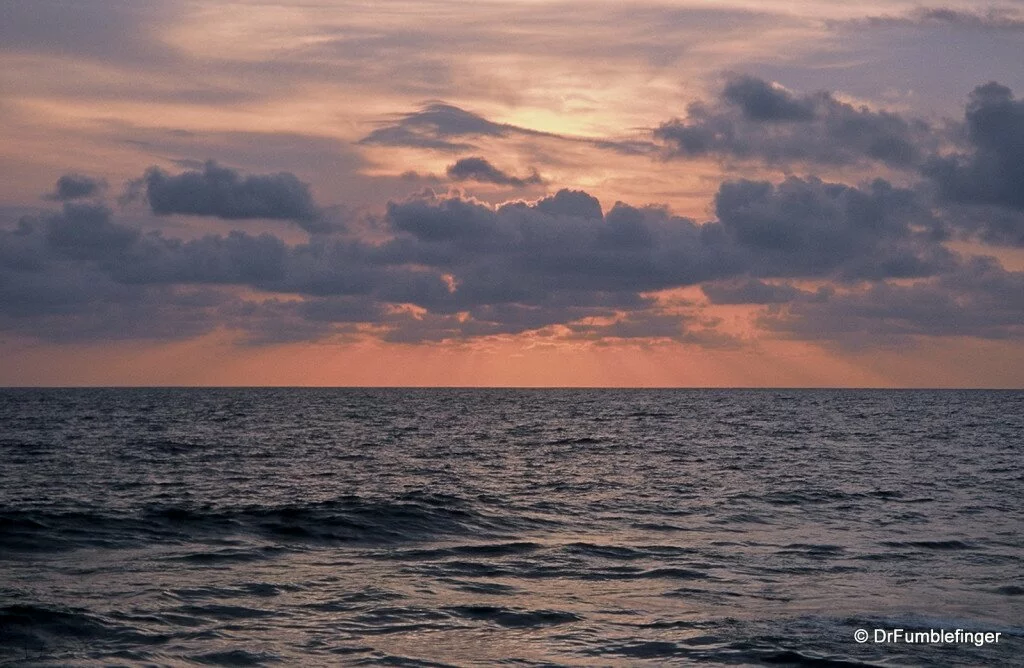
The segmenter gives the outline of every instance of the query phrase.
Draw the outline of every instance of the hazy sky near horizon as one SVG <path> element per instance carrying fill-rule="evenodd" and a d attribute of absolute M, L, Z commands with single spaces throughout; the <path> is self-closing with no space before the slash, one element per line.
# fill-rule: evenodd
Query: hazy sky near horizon
<path fill-rule="evenodd" d="M 576 0 L 369 2 L 327 0 L 0 0 L 0 385 L 229 385 L 1024 386 L 1024 2 L 826 2 L 822 0 L 584 2 Z"/>

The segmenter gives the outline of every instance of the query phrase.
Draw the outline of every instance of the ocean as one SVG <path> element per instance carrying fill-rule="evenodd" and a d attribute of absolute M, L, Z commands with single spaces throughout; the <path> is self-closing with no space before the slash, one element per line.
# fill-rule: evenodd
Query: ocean
<path fill-rule="evenodd" d="M 348 389 L 0 389 L 0 666 L 201 666 L 663 666 L 667 665 L 918 666 L 1024 665 L 1024 391 Z"/>

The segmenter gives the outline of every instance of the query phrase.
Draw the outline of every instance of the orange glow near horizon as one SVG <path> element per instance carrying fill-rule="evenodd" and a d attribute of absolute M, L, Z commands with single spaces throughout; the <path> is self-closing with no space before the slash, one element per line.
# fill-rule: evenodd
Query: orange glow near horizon
<path fill-rule="evenodd" d="M 531 344 L 518 337 L 457 344 L 399 345 L 366 340 L 355 344 L 294 344 L 271 346 L 236 346 L 228 333 L 222 332 L 183 342 L 160 344 L 38 346 L 33 344 L 19 345 L 0 371 L 0 385 L 53 386 L 182 386 L 457 387 L 692 387 L 1017 387 L 1014 369 L 1024 363 L 1024 352 L 1008 343 L 965 340 L 922 341 L 915 349 L 864 351 L 855 355 L 841 355 L 801 342 L 761 341 L 752 349 L 710 349 L 681 344 Z M 933 363 L 935 355 L 949 360 L 941 368 Z"/>

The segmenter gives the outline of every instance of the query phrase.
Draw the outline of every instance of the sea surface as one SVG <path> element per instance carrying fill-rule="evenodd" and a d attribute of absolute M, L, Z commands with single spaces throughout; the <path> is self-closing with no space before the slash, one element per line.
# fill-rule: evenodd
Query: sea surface
<path fill-rule="evenodd" d="M 0 389 L 0 665 L 553 666 L 777 665 L 810 666 L 1024 665 L 1024 391 L 293 389 Z M 875 629 L 999 632 L 998 644 L 874 643 Z M 863 645 L 853 638 L 859 628 L 873 636 Z"/>

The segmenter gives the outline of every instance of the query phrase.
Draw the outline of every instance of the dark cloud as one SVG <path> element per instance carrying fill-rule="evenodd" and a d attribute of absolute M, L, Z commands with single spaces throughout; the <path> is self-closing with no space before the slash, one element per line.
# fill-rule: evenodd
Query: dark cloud
<path fill-rule="evenodd" d="M 256 287 L 271 286 L 284 278 L 289 247 L 276 236 L 265 234 L 255 236 L 239 231 L 233 231 L 224 236 L 212 235 L 188 241 L 166 238 L 156 232 L 140 236 L 134 244 L 120 252 L 115 261 L 105 263 L 109 273 L 120 282 L 131 284 L 240 284 Z"/>
<path fill-rule="evenodd" d="M 274 329 L 274 322 L 312 321 L 320 325 L 295 329 L 320 336 L 363 318 L 383 329 L 388 339 L 412 341 L 515 333 L 588 319 L 620 319 L 620 311 L 636 314 L 654 309 L 654 303 L 639 292 L 693 280 L 707 273 L 717 274 L 713 255 L 700 247 L 700 228 L 691 221 L 672 217 L 661 209 L 639 210 L 618 203 L 605 217 L 597 201 L 585 193 L 564 191 L 534 204 L 513 204 L 496 210 L 457 198 L 413 201 L 391 205 L 384 223 L 394 236 L 384 243 L 372 244 L 337 236 L 313 237 L 309 243 L 289 246 L 273 235 L 254 236 L 240 231 L 184 241 L 113 224 L 107 209 L 67 203 L 63 212 L 0 234 L 0 257 L 7 284 L 38 303 L 73 304 L 65 330 L 70 332 L 81 323 L 85 306 L 107 301 L 141 303 L 151 298 L 157 302 L 178 289 L 242 285 L 263 291 L 305 295 L 302 307 L 262 311 L 250 321 Z M 414 317 L 396 306 L 411 303 L 428 313 Z M 228 318 L 220 305 L 205 309 L 209 317 Z M 230 322 L 240 327 L 245 310 L 233 309 Z M 651 317 L 644 322 L 657 323 L 660 337 L 665 322 Z M 37 317 L 52 325 L 54 315 L 37 313 Z M 280 340 L 288 328 L 283 326 L 271 339 Z M 49 301 L 37 298 L 45 290 L 53 294 Z M 130 308 L 124 318 L 143 311 Z M 89 324 L 89 337 L 99 331 Z"/>
<path fill-rule="evenodd" d="M 530 176 L 523 178 L 513 176 L 497 168 L 484 158 L 480 157 L 467 157 L 459 160 L 446 169 L 447 176 L 453 180 L 460 181 L 470 180 L 484 183 L 521 188 L 530 185 L 535 185 L 545 183 L 535 169 Z"/>
<path fill-rule="evenodd" d="M 474 149 L 474 145 L 464 142 L 454 142 L 447 139 L 441 139 L 430 135 L 424 132 L 418 132 L 411 129 L 397 126 L 376 129 L 357 143 L 388 146 L 418 148 L 453 152 L 457 152 Z"/>
<path fill-rule="evenodd" d="M 826 291 L 817 293 L 814 298 L 798 299 L 788 305 L 769 312 L 759 321 L 761 325 L 792 337 L 850 347 L 865 347 L 908 344 L 918 337 L 963 336 L 993 339 L 1024 338 L 1024 272 L 1007 272 L 993 258 L 976 258 L 941 276 L 909 285 L 878 283 L 864 289 L 846 292 Z"/>
<path fill-rule="evenodd" d="M 224 320 L 218 308 L 226 299 L 204 286 L 170 285 L 148 286 L 131 285 L 120 281 L 113 270 L 121 259 L 142 238 L 138 231 L 111 223 L 108 212 L 100 208 L 67 205 L 64 212 L 32 221 L 24 220 L 14 231 L 0 231 L 0 330 L 20 332 L 46 341 L 61 342 L 140 339 L 179 339 L 200 335 L 222 325 Z"/>
<path fill-rule="evenodd" d="M 958 237 L 970 240 L 977 240 L 990 245 L 1024 247 L 1024 210 L 1014 209 L 996 205 L 960 204 L 948 201 L 943 201 L 940 213 L 947 229 Z"/>
<path fill-rule="evenodd" d="M 496 124 L 477 114 L 443 103 L 434 103 L 428 105 L 418 112 L 406 115 L 401 119 L 399 126 L 416 130 L 427 131 L 437 136 L 447 137 L 471 135 L 490 136 L 504 136 L 512 126 Z"/>
<path fill-rule="evenodd" d="M 429 104 L 418 111 L 403 115 L 372 131 L 357 143 L 364 145 L 372 145 L 415 148 L 455 153 L 476 150 L 477 146 L 470 142 L 476 138 L 547 138 L 575 144 L 583 144 L 624 155 L 657 155 L 662 148 L 654 142 L 643 139 L 625 139 L 609 137 L 586 137 L 551 133 L 510 124 L 496 123 L 478 114 L 447 104 L 438 102 Z"/>
<path fill-rule="evenodd" d="M 39 221 L 28 217 L 24 217 L 19 220 L 16 228 L 10 231 L 0 231 L 0 269 L 19 272 L 36 272 L 42 270 L 45 266 L 47 255 L 47 248 L 43 237 L 38 233 Z"/>
<path fill-rule="evenodd" d="M 158 215 L 178 214 L 216 217 L 228 220 L 253 219 L 273 219 L 294 221 L 309 231 L 326 231 L 308 186 L 290 173 L 242 176 L 238 171 L 207 161 L 201 170 L 190 170 L 177 175 L 171 175 L 157 167 L 149 168 L 142 180 L 146 197 L 153 212 Z"/>
<path fill-rule="evenodd" d="M 96 196 L 106 189 L 107 183 L 103 180 L 79 174 L 65 174 L 58 178 L 53 192 L 46 195 L 46 199 L 58 201 L 65 201 Z"/>
<path fill-rule="evenodd" d="M 675 314 L 662 314 L 650 312 L 637 312 L 610 322 L 579 322 L 571 323 L 567 326 L 577 338 L 598 340 L 606 338 L 621 339 L 654 338 L 679 340 L 683 339 L 692 317 Z"/>
<path fill-rule="evenodd" d="M 966 109 L 966 121 L 968 140 L 972 149 L 970 153 L 933 158 L 924 166 L 924 173 L 936 182 L 941 197 L 950 202 L 999 206 L 1024 212 L 1024 101 L 1016 101 L 1011 90 L 993 81 L 974 89 Z M 1018 229 L 1018 236 L 1024 233 L 1024 229 Z"/>
<path fill-rule="evenodd" d="M 729 158 L 757 160 L 772 164 L 814 163 L 830 165 L 845 165 L 866 162 L 880 162 L 894 167 L 909 168 L 919 163 L 923 155 L 937 145 L 938 138 L 927 124 L 919 120 L 908 120 L 895 113 L 876 111 L 842 102 L 825 91 L 807 95 L 797 95 L 755 77 L 739 76 L 728 80 L 718 100 L 711 103 L 690 104 L 686 120 L 676 119 L 663 124 L 654 131 L 655 138 L 667 144 L 669 157 L 694 157 L 708 155 Z"/>
<path fill-rule="evenodd" d="M 477 137 L 508 138 L 513 136 L 551 138 L 595 144 L 603 144 L 605 148 L 625 153 L 642 151 L 641 143 L 610 140 L 597 140 L 559 135 L 510 124 L 496 123 L 480 115 L 449 104 L 437 102 L 427 105 L 418 111 L 400 116 L 397 120 L 374 130 L 358 142 L 362 144 L 419 148 L 453 152 L 469 151 L 477 147 L 468 142 Z"/>
<path fill-rule="evenodd" d="M 233 301 L 213 291 L 173 287 L 143 290 L 127 288 L 121 285 L 94 286 L 76 307 L 57 314 L 27 318 L 23 323 L 31 333 L 43 340 L 59 343 L 73 343 L 85 341 L 175 340 L 197 337 L 211 332 L 224 324 L 223 304 Z"/>
<path fill-rule="evenodd" d="M 716 260 L 715 251 L 702 245 L 701 228 L 692 221 L 676 217 L 655 209 L 638 210 L 619 203 L 605 217 L 597 201 L 585 193 L 565 190 L 534 204 L 516 203 L 494 209 L 458 199 L 410 202 L 390 205 L 387 220 L 400 235 L 379 249 L 378 256 L 389 262 L 435 267 L 458 277 L 458 289 L 443 298 L 460 306 L 502 303 L 538 304 L 567 292 L 589 293 L 618 292 L 634 293 L 687 282 L 725 270 Z"/>
<path fill-rule="evenodd" d="M 815 110 L 813 100 L 809 98 L 800 98 L 785 90 L 773 86 L 763 80 L 749 76 L 738 76 L 728 82 L 722 93 L 722 99 L 739 108 L 747 119 L 758 121 L 809 121 L 814 118 Z"/>
<path fill-rule="evenodd" d="M 239 343 L 254 346 L 313 341 L 346 336 L 355 332 L 355 324 L 347 321 L 334 322 L 317 318 L 304 311 L 308 303 L 291 300 L 267 299 L 260 302 L 237 300 L 231 302 L 221 309 L 220 316 L 225 327 L 239 333 Z"/>
<path fill-rule="evenodd" d="M 604 139 L 587 139 L 582 141 L 584 141 L 599 149 L 612 151 L 621 155 L 632 156 L 656 156 L 661 152 L 662 148 L 655 142 L 644 140 L 626 140 Z"/>
<path fill-rule="evenodd" d="M 388 310 L 384 304 L 371 298 L 347 296 L 334 296 L 308 299 L 300 303 L 297 308 L 299 313 L 306 319 L 316 322 L 338 323 L 381 322 L 389 316 Z"/>
<path fill-rule="evenodd" d="M 509 132 L 516 131 L 522 132 L 526 130 L 513 126 L 494 123 L 479 115 L 448 104 L 440 103 L 432 103 L 418 111 L 402 116 L 396 123 L 378 128 L 362 139 L 359 143 L 457 151 L 471 149 L 472 145 L 462 142 L 453 142 L 451 138 L 480 136 L 505 137 Z"/>
<path fill-rule="evenodd" d="M 716 198 L 719 220 L 729 225 L 742 243 L 760 247 L 765 276 L 779 272 L 765 263 L 776 254 L 773 243 L 790 250 L 800 243 L 805 250 L 775 266 L 789 265 L 796 272 L 812 271 L 814 263 L 831 272 L 841 247 L 851 259 L 860 258 L 861 269 L 847 265 L 851 276 L 867 278 L 924 275 L 949 262 L 940 249 L 906 227 L 874 230 L 867 217 L 896 206 L 884 219 L 903 221 L 937 239 L 952 235 L 997 245 L 1024 246 L 1024 101 L 1015 100 L 1011 89 L 994 82 L 977 87 L 970 95 L 963 124 L 936 128 L 883 111 L 877 112 L 839 102 L 827 92 L 799 96 L 757 78 L 742 76 L 729 80 L 717 104 L 693 104 L 687 121 L 671 121 L 654 132 L 670 146 L 670 157 L 711 155 L 723 158 L 757 159 L 789 169 L 796 163 L 848 164 L 873 160 L 916 171 L 933 183 L 939 202 L 930 202 L 920 194 L 890 189 L 883 203 L 877 181 L 870 189 L 876 202 L 864 199 L 859 189 L 804 187 L 795 195 L 796 181 L 787 181 L 769 198 L 770 185 L 741 182 L 724 185 Z M 882 238 L 878 234 L 891 236 L 885 244 L 887 254 L 869 262 L 865 248 Z M 940 153 L 940 145 L 958 145 L 956 153 Z M 809 227 L 800 216 L 816 216 L 818 222 Z M 905 237 L 900 244 L 891 243 L 893 233 Z M 833 195 L 844 201 L 827 204 Z"/>
<path fill-rule="evenodd" d="M 1016 336 L 1018 331 L 1004 322 L 1023 310 L 1016 295 L 1021 278 L 994 264 L 970 266 L 943 246 L 936 219 L 917 193 L 879 180 L 863 188 L 794 177 L 781 183 L 733 181 L 721 185 L 715 202 L 716 220 L 701 225 L 657 207 L 638 208 L 618 202 L 605 212 L 597 200 L 583 191 L 563 190 L 533 203 L 515 202 L 493 208 L 471 200 L 430 195 L 391 204 L 376 225 L 381 238 L 373 242 L 346 235 L 314 235 L 305 243 L 290 245 L 277 236 L 236 231 L 183 241 L 115 223 L 109 210 L 97 204 L 65 202 L 60 212 L 22 220 L 15 229 L 0 232 L 0 292 L 3 326 L 38 335 L 46 328 L 61 328 L 61 337 L 101 338 L 125 318 L 124 326 L 108 336 L 174 336 L 170 319 L 161 327 L 143 320 L 182 317 L 181 337 L 220 326 L 239 331 L 253 344 L 352 335 L 364 322 L 386 340 L 416 342 L 528 332 L 593 341 L 605 339 L 668 339 L 702 345 L 735 344 L 691 306 L 667 312 L 650 293 L 699 284 L 713 304 L 763 304 L 769 311 L 765 325 L 794 336 L 810 337 L 815 327 L 836 336 L 877 314 L 879 336 L 890 330 L 898 305 L 918 299 L 940 320 L 939 296 L 974 305 L 979 325 L 971 330 L 957 314 L 940 327 L 921 315 L 915 321 L 920 329 L 975 332 L 980 336 Z M 788 279 L 817 279 L 835 287 L 814 293 L 794 288 Z M 240 296 L 250 289 L 290 298 L 249 301 Z M 986 322 L 980 315 L 987 308 L 994 314 Z M 112 319 L 104 326 L 96 314 Z"/>
<path fill-rule="evenodd" d="M 433 311 L 455 312 L 483 305 L 510 304 L 537 306 L 570 293 L 581 307 L 596 295 L 630 295 L 735 277 L 820 277 L 843 281 L 876 280 L 936 275 L 955 265 L 958 259 L 940 244 L 931 228 L 937 224 L 928 209 L 917 202 L 914 193 L 879 180 L 866 190 L 814 180 L 791 179 L 777 186 L 764 182 L 737 181 L 723 185 L 717 198 L 718 221 L 699 225 L 656 208 L 640 209 L 619 203 L 603 214 L 599 203 L 586 193 L 565 190 L 532 204 L 514 203 L 495 209 L 456 198 L 391 204 L 385 221 L 397 237 L 371 250 L 370 260 L 377 265 L 422 267 L 455 277 L 456 289 L 448 290 L 438 281 L 414 303 Z"/>
<path fill-rule="evenodd" d="M 754 279 L 746 279 L 708 283 L 702 285 L 702 290 L 711 303 L 727 305 L 736 304 L 770 304 L 790 302 L 802 295 L 802 291 L 790 285 L 770 283 Z"/>
<path fill-rule="evenodd" d="M 437 204 L 427 201 L 417 201 L 406 203 L 388 203 L 387 219 L 396 231 L 409 233 L 421 242 L 450 242 L 465 246 L 473 243 L 478 239 L 485 239 L 494 235 L 493 214 L 487 207 L 455 198 L 444 200 Z"/>
<path fill-rule="evenodd" d="M 832 276 L 848 280 L 898 278 L 932 275 L 943 271 L 955 262 L 954 255 L 935 242 L 938 222 L 912 191 L 896 188 L 884 180 L 877 180 L 865 189 L 811 179 L 790 178 L 777 186 L 767 182 L 737 181 L 723 184 L 715 198 L 716 214 L 735 245 L 747 254 L 746 269 L 754 275 L 784 277 Z"/>
<path fill-rule="evenodd" d="M 552 215 L 560 215 L 588 219 L 601 219 L 603 215 L 600 203 L 597 199 L 586 192 L 562 189 L 554 195 L 541 199 L 536 203 L 535 208 L 540 211 Z"/>
<path fill-rule="evenodd" d="M 142 339 L 172 340 L 199 336 L 222 326 L 247 331 L 256 340 L 286 322 L 286 314 L 265 308 L 261 302 L 246 302 L 232 292 L 232 285 L 256 284 L 274 279 L 273 272 L 261 267 L 273 264 L 259 246 L 285 247 L 274 237 L 255 238 L 239 233 L 189 242 L 167 239 L 112 223 L 106 210 L 66 204 L 64 212 L 34 220 L 23 220 L 14 231 L 0 231 L 0 330 L 15 331 L 52 342 Z M 310 332 L 314 327 L 293 316 L 287 321 L 289 329 Z"/>
<path fill-rule="evenodd" d="M 44 218 L 46 244 L 59 254 L 76 259 L 98 259 L 122 252 L 134 243 L 139 237 L 138 230 L 114 223 L 111 219 L 111 211 L 103 205 L 71 203 L 64 204 L 62 213 Z"/>

